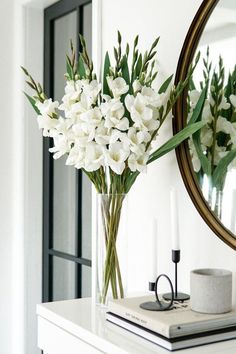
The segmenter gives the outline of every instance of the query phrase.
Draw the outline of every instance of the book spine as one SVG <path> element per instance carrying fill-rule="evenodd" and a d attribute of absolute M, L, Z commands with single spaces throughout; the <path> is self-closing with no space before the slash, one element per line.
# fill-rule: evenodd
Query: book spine
<path fill-rule="evenodd" d="M 158 333 L 168 338 L 170 338 L 170 331 L 169 327 L 159 322 L 155 319 L 155 320 L 148 318 L 144 314 L 129 310 L 129 309 L 123 307 L 118 304 L 111 302 L 108 306 L 108 311 L 130 321 L 150 330 Z"/>

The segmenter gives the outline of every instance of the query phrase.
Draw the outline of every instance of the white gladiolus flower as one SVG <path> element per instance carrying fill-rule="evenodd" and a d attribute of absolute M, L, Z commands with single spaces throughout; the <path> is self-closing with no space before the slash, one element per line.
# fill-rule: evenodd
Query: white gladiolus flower
<path fill-rule="evenodd" d="M 113 79 L 113 78 L 108 76 L 107 79 L 108 86 L 112 93 L 114 98 L 118 98 L 122 95 L 128 92 L 129 88 L 129 86 L 127 85 L 125 80 L 121 77 L 120 77 Z"/>
<path fill-rule="evenodd" d="M 134 125 L 135 127 L 140 129 L 141 130 L 148 132 L 152 132 L 151 133 L 158 129 L 158 128 L 160 124 L 160 122 L 158 120 L 154 119 L 151 120 L 139 122 L 136 122 Z"/>
<path fill-rule="evenodd" d="M 58 108 L 63 111 L 65 111 L 65 115 L 67 118 L 68 111 L 70 111 L 71 107 L 75 102 L 79 100 L 81 92 L 81 87 L 73 81 L 67 81 L 65 89 L 65 94 L 62 98 L 62 102 L 63 102 Z"/>
<path fill-rule="evenodd" d="M 107 102 L 111 100 L 112 99 L 111 96 L 104 94 L 101 95 L 103 101 Z"/>
<path fill-rule="evenodd" d="M 122 131 L 126 131 L 129 127 L 129 120 L 125 117 L 123 118 L 118 122 L 115 124 L 115 128 L 116 128 Z"/>
<path fill-rule="evenodd" d="M 55 127 L 56 134 L 60 133 L 67 134 L 70 129 L 71 131 L 71 126 L 73 125 L 73 121 L 72 120 L 63 118 L 64 117 L 60 117 L 57 119 L 57 123 Z"/>
<path fill-rule="evenodd" d="M 198 157 L 198 154 L 197 153 L 193 142 L 191 138 L 189 141 L 189 144 L 190 154 L 192 161 L 193 167 L 195 172 L 199 172 L 201 168 L 201 163 Z"/>
<path fill-rule="evenodd" d="M 223 96 L 221 101 L 218 107 L 218 111 L 219 110 L 223 109 L 226 110 L 230 108 L 230 104 L 227 101 L 227 100 L 225 96 Z M 211 94 L 210 97 L 210 105 L 213 106 L 215 105 L 215 102 Z"/>
<path fill-rule="evenodd" d="M 198 101 L 201 94 L 200 92 L 196 90 L 193 90 L 189 92 L 189 96 L 190 100 L 192 106 L 195 107 Z"/>
<path fill-rule="evenodd" d="M 138 145 L 131 145 L 130 148 L 131 151 L 137 155 L 135 156 L 140 156 L 144 154 L 145 150 L 145 146 L 144 144 L 140 144 Z"/>
<path fill-rule="evenodd" d="M 70 80 L 66 82 L 65 90 L 65 94 L 70 96 L 72 100 L 78 100 L 80 95 L 82 91 L 82 87 L 80 83 L 80 80 L 76 81 Z"/>
<path fill-rule="evenodd" d="M 157 108 L 158 107 L 164 106 L 166 102 L 166 98 L 168 98 L 168 95 L 164 94 L 166 93 L 159 94 L 152 89 L 151 87 L 144 86 L 141 91 L 141 94 L 145 100 L 147 104 Z"/>
<path fill-rule="evenodd" d="M 71 147 L 67 140 L 67 138 L 62 134 L 58 134 L 58 135 L 54 137 L 54 147 L 49 149 L 50 152 L 54 153 L 53 158 L 56 159 L 60 158 L 60 157 L 69 152 Z"/>
<path fill-rule="evenodd" d="M 211 147 L 211 146 L 213 142 L 213 133 L 212 129 L 208 126 L 207 125 L 205 126 L 201 129 L 201 142 L 204 146 Z"/>
<path fill-rule="evenodd" d="M 79 124 L 75 124 L 74 126 L 73 124 L 72 130 L 74 134 L 74 138 L 77 146 L 86 147 L 86 145 L 92 141 L 94 139 L 95 135 L 95 127 L 93 126 L 88 126 Z"/>
<path fill-rule="evenodd" d="M 131 143 L 131 144 L 138 145 L 136 144 L 141 144 L 144 140 L 144 132 L 138 131 L 133 127 L 131 127 L 128 131 L 128 138 Z"/>
<path fill-rule="evenodd" d="M 104 122 L 101 122 L 99 126 L 96 128 L 95 133 L 95 141 L 100 145 L 105 145 L 109 144 L 110 138 L 109 130 L 104 126 Z"/>
<path fill-rule="evenodd" d="M 67 81 L 65 89 L 65 94 L 62 99 L 62 103 L 59 107 L 59 109 L 65 111 L 65 116 L 69 118 L 71 117 L 70 111 L 72 106 L 73 105 L 80 100 L 80 96 L 82 92 L 84 85 L 88 85 L 90 81 L 86 80 L 78 80 L 75 82 L 72 80 L 68 81 Z"/>
<path fill-rule="evenodd" d="M 116 142 L 114 143 L 109 145 L 109 147 L 106 153 L 106 161 L 107 163 L 110 167 L 116 174 L 121 175 L 125 168 L 125 161 L 128 157 L 129 155 L 129 151 L 125 149 L 125 145 L 120 142 Z"/>
<path fill-rule="evenodd" d="M 225 133 L 226 134 L 230 134 L 232 133 L 234 129 L 232 123 L 227 120 L 226 118 L 222 117 L 218 117 L 217 122 L 216 128 L 216 132 L 220 132 L 221 131 Z"/>
<path fill-rule="evenodd" d="M 138 93 L 136 97 L 135 97 L 131 95 L 127 95 L 125 99 L 125 104 L 127 108 L 130 113 L 131 118 L 135 124 L 134 123 L 135 127 L 140 128 L 147 128 L 146 124 L 145 123 L 153 118 L 153 110 L 149 107 L 146 104 L 145 98 L 139 93 Z"/>
<path fill-rule="evenodd" d="M 80 97 L 80 101 L 76 103 L 72 106 L 72 112 L 81 113 L 85 112 L 90 109 L 92 108 L 92 100 L 90 96 L 88 96 L 83 92 L 82 92 Z"/>
<path fill-rule="evenodd" d="M 66 161 L 66 165 L 74 165 L 76 168 L 81 169 L 79 168 L 84 168 L 85 150 L 85 148 L 83 148 L 77 145 L 75 145 L 70 151 L 68 157 Z"/>
<path fill-rule="evenodd" d="M 82 113 L 80 116 L 81 121 L 83 121 L 90 125 L 93 125 L 98 126 L 100 123 L 102 119 L 102 115 L 100 109 L 97 107 L 94 108 Z"/>
<path fill-rule="evenodd" d="M 80 90 L 81 91 L 80 89 L 78 93 L 77 90 L 76 82 L 72 80 L 68 80 L 67 82 L 66 80 L 65 92 L 65 94 L 74 94 L 76 91 L 77 95 L 80 94 Z"/>
<path fill-rule="evenodd" d="M 129 121 L 126 117 L 122 117 L 124 116 L 125 109 L 123 105 L 119 99 L 111 99 L 106 102 L 101 104 L 101 111 L 105 119 L 105 123 L 104 126 L 109 129 L 114 128 L 115 128 L 119 129 L 123 131 L 128 129 L 129 125 Z"/>
<path fill-rule="evenodd" d="M 142 154 L 139 156 L 137 156 L 137 155 L 133 153 L 129 156 L 128 161 L 128 165 L 131 171 L 136 171 L 142 172 L 146 170 L 147 163 L 148 159 L 148 154 Z"/>
<path fill-rule="evenodd" d="M 83 85 L 82 90 L 85 95 L 90 98 L 91 104 L 95 104 L 97 100 L 97 97 L 99 93 L 101 90 L 101 83 L 97 83 L 99 82 L 97 80 L 93 80 L 89 83 L 87 83 Z"/>
<path fill-rule="evenodd" d="M 123 145 L 125 150 L 128 151 L 130 150 L 130 143 L 128 139 L 127 138 L 127 133 L 122 132 L 119 130 L 113 129 L 111 132 L 111 134 L 109 140 L 109 144 L 113 144 L 117 142 L 121 142 Z"/>
<path fill-rule="evenodd" d="M 135 153 L 138 154 L 144 153 L 145 149 L 145 145 L 143 145 L 149 141 L 150 141 L 151 137 L 149 133 L 145 131 L 139 131 L 137 130 L 133 127 L 132 127 L 128 130 L 128 134 L 127 134 L 125 139 L 129 145 L 130 146 L 130 150 Z"/>
<path fill-rule="evenodd" d="M 134 105 L 135 97 L 132 95 L 128 94 L 127 96 L 126 94 L 125 101 L 125 105 L 128 111 L 130 112 L 132 108 Z"/>
<path fill-rule="evenodd" d="M 43 136 L 46 137 L 53 136 L 53 132 L 56 127 L 58 123 L 58 120 L 53 118 L 51 118 L 46 114 L 42 115 L 39 115 L 37 118 L 37 120 L 39 128 L 43 130 Z"/>
<path fill-rule="evenodd" d="M 228 103 L 226 97 L 224 97 L 223 95 L 222 100 L 219 106 L 219 110 L 223 109 L 226 110 L 230 108 L 230 103 Z"/>
<path fill-rule="evenodd" d="M 52 116 L 53 113 L 55 113 L 55 109 L 58 108 L 59 104 L 58 100 L 53 102 L 51 98 L 50 99 L 46 99 L 43 103 L 39 101 L 37 101 L 35 105 L 39 110 L 42 116 L 43 115 L 47 115 Z"/>
<path fill-rule="evenodd" d="M 107 96 L 107 98 L 106 102 L 102 103 L 101 106 L 101 111 L 104 118 L 111 116 L 111 115 L 117 118 L 117 119 L 121 119 L 123 117 L 125 110 L 123 105 L 120 100 L 121 99 L 112 99 Z"/>
<path fill-rule="evenodd" d="M 135 94 L 136 93 L 139 91 L 141 91 L 142 87 L 142 86 L 139 81 L 140 80 L 135 80 L 133 83 L 132 87 Z"/>
<path fill-rule="evenodd" d="M 104 150 L 101 145 L 98 144 L 94 142 L 90 142 L 90 143 L 86 145 L 85 155 L 84 164 L 86 171 L 90 172 L 98 170 L 104 163 Z"/>
<path fill-rule="evenodd" d="M 210 105 L 208 100 L 206 100 L 204 106 L 202 113 L 202 120 L 208 123 L 211 123 L 213 119 L 213 117 L 211 113 Z"/>
<path fill-rule="evenodd" d="M 63 103 L 58 107 L 60 111 L 61 110 L 65 112 L 65 117 L 70 118 L 70 116 L 69 112 L 71 108 L 71 107 L 76 101 L 77 100 L 71 97 L 74 95 L 68 94 L 67 94 L 63 96 L 62 101 Z"/>

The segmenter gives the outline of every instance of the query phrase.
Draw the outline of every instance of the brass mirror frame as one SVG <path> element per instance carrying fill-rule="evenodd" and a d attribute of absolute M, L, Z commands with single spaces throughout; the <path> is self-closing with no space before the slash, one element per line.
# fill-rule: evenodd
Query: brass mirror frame
<path fill-rule="evenodd" d="M 232 248 L 236 250 L 236 238 L 232 232 L 225 227 L 211 210 L 200 189 L 195 173 L 193 169 L 187 141 L 186 141 L 176 149 L 176 152 L 178 163 L 183 180 L 189 194 L 195 206 L 202 217 L 215 234 L 228 245 Z M 198 43 L 207 21 L 219 0 L 204 0 L 196 14 L 185 39 L 178 63 L 175 79 L 175 84 L 181 80 L 183 81 L 186 77 L 189 66 L 193 59 Z M 174 110 L 173 130 L 175 134 L 184 127 L 186 123 L 186 105 L 187 89 L 175 105 Z"/>

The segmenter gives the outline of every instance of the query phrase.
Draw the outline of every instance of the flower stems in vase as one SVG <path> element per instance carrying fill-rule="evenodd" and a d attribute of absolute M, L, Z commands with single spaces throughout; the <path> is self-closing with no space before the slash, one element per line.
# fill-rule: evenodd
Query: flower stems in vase
<path fill-rule="evenodd" d="M 112 293 L 112 297 L 115 299 L 124 297 L 124 290 L 120 266 L 119 261 L 119 257 L 117 251 L 117 240 L 119 232 L 120 220 L 123 202 L 125 195 L 123 194 L 112 194 L 108 195 L 98 195 L 99 200 L 98 203 L 98 213 L 100 213 L 100 218 L 98 215 L 98 224 L 102 218 L 102 228 L 100 228 L 100 233 L 99 237 L 104 238 L 105 248 L 104 252 L 105 254 L 102 266 L 103 270 L 103 279 L 101 288 L 99 291 L 100 302 L 104 304 L 106 303 L 109 286 L 111 286 Z M 123 238 L 126 235 L 122 235 Z M 99 248 L 97 251 L 99 252 Z"/>

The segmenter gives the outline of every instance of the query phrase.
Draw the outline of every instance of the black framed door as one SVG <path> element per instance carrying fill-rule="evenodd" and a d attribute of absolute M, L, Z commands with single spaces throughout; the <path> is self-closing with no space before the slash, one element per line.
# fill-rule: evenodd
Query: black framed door
<path fill-rule="evenodd" d="M 65 166 L 65 159 L 54 160 L 48 150 L 53 144 L 51 139 L 45 138 L 44 142 L 43 163 L 43 302 L 61 300 L 86 296 L 90 295 L 91 289 L 91 186 L 86 176 L 83 176 L 81 172 L 70 166 Z M 88 49 L 91 53 L 92 6 L 91 1 L 79 0 L 62 0 L 45 9 L 44 18 L 44 87 L 48 96 L 60 100 L 64 93 L 65 82 L 64 77 L 66 70 L 65 58 L 70 48 L 69 42 L 72 38 L 78 52 L 79 48 L 78 33 L 82 33 L 87 41 Z"/>

